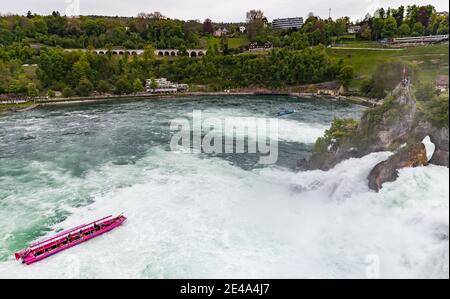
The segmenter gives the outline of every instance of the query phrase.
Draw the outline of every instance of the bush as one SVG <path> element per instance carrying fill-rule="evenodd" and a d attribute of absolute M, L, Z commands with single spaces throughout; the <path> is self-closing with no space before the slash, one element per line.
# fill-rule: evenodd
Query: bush
<path fill-rule="evenodd" d="M 369 96 L 376 98 L 384 98 L 388 92 L 390 92 L 399 84 L 403 77 L 403 71 L 406 67 L 407 75 L 413 80 L 415 76 L 415 71 L 412 67 L 401 62 L 395 61 L 388 61 L 380 64 L 377 67 L 374 74 L 371 79 L 367 79 L 363 81 L 359 91 Z"/>
<path fill-rule="evenodd" d="M 64 88 L 62 92 L 62 96 L 66 98 L 73 97 L 75 94 L 73 90 L 69 87 L 65 87 L 67 88 Z"/>
<path fill-rule="evenodd" d="M 360 88 L 360 92 L 366 95 L 370 95 L 374 87 L 374 82 L 373 78 L 369 78 L 371 79 L 366 79 L 362 81 Z"/>
<path fill-rule="evenodd" d="M 422 109 L 422 114 L 425 118 L 428 121 L 438 128 L 447 127 L 449 126 L 449 94 L 447 93 L 435 97 L 429 101 L 425 102 Z"/>
<path fill-rule="evenodd" d="M 346 88 L 348 88 L 349 85 L 354 76 L 354 70 L 353 66 L 349 65 L 345 65 L 340 71 L 338 78 L 341 84 Z"/>
<path fill-rule="evenodd" d="M 93 86 L 91 82 L 86 78 L 82 78 L 79 83 L 76 89 L 76 91 L 77 95 L 82 96 L 89 96 L 93 90 Z"/>
<path fill-rule="evenodd" d="M 331 128 L 326 131 L 324 136 L 317 139 L 313 149 L 313 155 L 317 155 L 325 152 L 328 150 L 328 146 L 333 143 L 336 144 L 340 144 L 344 139 L 348 139 L 354 137 L 356 133 L 359 123 L 358 121 L 351 118 L 347 118 L 341 119 L 336 117 L 333 121 Z"/>
<path fill-rule="evenodd" d="M 54 98 L 56 96 L 54 91 L 50 89 L 47 94 L 49 98 Z"/>
<path fill-rule="evenodd" d="M 135 80 L 133 84 L 133 91 L 135 92 L 139 92 L 143 90 L 143 86 L 142 81 L 138 78 L 136 79 Z"/>
<path fill-rule="evenodd" d="M 434 84 L 430 82 L 426 82 L 418 85 L 416 90 L 415 92 L 415 96 L 418 101 L 429 101 L 434 99 L 437 95 L 436 89 Z"/>
<path fill-rule="evenodd" d="M 35 97 L 38 96 L 39 92 L 39 91 L 35 83 L 29 83 L 27 86 L 27 95 L 31 97 Z"/>
<path fill-rule="evenodd" d="M 117 81 L 115 87 L 116 87 L 115 92 L 117 94 L 129 94 L 133 92 L 133 86 L 127 78 L 123 77 L 118 80 Z"/>
<path fill-rule="evenodd" d="M 100 82 L 99 80 L 97 87 L 97 91 L 101 92 L 102 93 L 109 93 L 111 90 L 111 86 L 107 81 L 103 80 L 101 80 Z"/>

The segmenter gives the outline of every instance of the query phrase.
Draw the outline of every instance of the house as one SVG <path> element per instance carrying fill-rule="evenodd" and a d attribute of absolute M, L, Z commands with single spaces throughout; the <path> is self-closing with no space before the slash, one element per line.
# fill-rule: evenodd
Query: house
<path fill-rule="evenodd" d="M 449 87 L 449 77 L 444 75 L 440 76 L 439 75 L 436 79 L 436 88 L 440 93 L 448 91 Z"/>
<path fill-rule="evenodd" d="M 273 44 L 270 42 L 268 41 L 264 43 L 264 45 L 259 44 L 256 42 L 250 44 L 248 49 L 250 53 L 251 52 L 268 52 L 272 51 L 273 48 Z"/>
<path fill-rule="evenodd" d="M 224 36 L 228 33 L 228 30 L 224 27 L 220 27 L 219 29 L 215 30 L 213 34 L 215 37 L 219 37 Z"/>
<path fill-rule="evenodd" d="M 246 31 L 246 27 L 245 26 L 241 26 L 240 25 L 239 30 L 241 33 L 245 33 Z"/>
<path fill-rule="evenodd" d="M 331 81 L 333 82 L 329 82 L 321 83 L 316 85 L 317 91 L 317 95 L 326 95 L 334 97 L 338 96 L 344 92 L 345 91 L 343 86 L 340 82 L 336 81 Z"/>
<path fill-rule="evenodd" d="M 290 29 L 299 29 L 303 27 L 304 22 L 302 17 L 296 17 L 294 18 L 290 18 L 274 19 L 272 23 L 272 27 L 275 29 L 281 29 L 285 30 Z"/>
<path fill-rule="evenodd" d="M 356 25 L 354 26 L 350 26 L 347 28 L 347 32 L 350 34 L 356 34 L 360 32 L 361 28 L 361 26 Z"/>
<path fill-rule="evenodd" d="M 188 85 L 186 84 L 180 84 L 174 83 L 170 81 L 165 78 L 159 78 L 154 80 L 157 86 L 154 90 L 152 87 L 152 79 L 147 79 L 146 82 L 146 91 L 152 93 L 172 93 L 183 92 L 188 90 Z"/>

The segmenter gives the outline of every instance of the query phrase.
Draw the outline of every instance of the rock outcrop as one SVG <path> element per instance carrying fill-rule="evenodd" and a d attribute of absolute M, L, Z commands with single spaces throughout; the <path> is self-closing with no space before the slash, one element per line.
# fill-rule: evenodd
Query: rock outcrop
<path fill-rule="evenodd" d="M 415 99 L 409 87 L 398 86 L 393 92 L 392 96 L 385 100 L 382 106 L 370 109 L 363 115 L 356 130 L 344 138 L 339 138 L 338 142 L 331 145 L 328 150 L 313 154 L 306 168 L 313 169 L 329 170 L 342 161 L 349 158 L 359 158 L 372 152 L 392 150 L 407 142 L 411 131 L 414 125 L 414 121 L 417 109 Z"/>
<path fill-rule="evenodd" d="M 395 181 L 398 177 L 398 170 L 407 167 L 411 167 L 426 166 L 428 162 L 427 154 L 424 143 L 418 143 L 413 145 L 401 148 L 398 152 L 393 155 L 387 160 L 380 163 L 376 165 L 370 173 L 368 177 L 368 182 L 369 186 L 372 190 L 379 191 L 384 183 L 389 182 Z"/>
<path fill-rule="evenodd" d="M 435 144 L 436 148 L 434 153 L 430 161 L 430 164 L 449 167 L 449 127 L 437 128 L 432 125 L 428 122 L 424 121 L 420 121 L 414 129 L 413 135 L 416 140 L 420 140 L 426 137 L 426 136 L 430 136 L 431 142 Z"/>
<path fill-rule="evenodd" d="M 388 159 L 375 166 L 368 178 L 370 188 L 377 191 L 381 188 L 383 183 L 394 181 L 398 175 L 398 169 L 405 167 L 414 167 L 422 165 L 433 164 L 449 167 L 449 127 L 438 128 L 422 118 L 418 112 L 417 103 L 410 86 L 399 85 L 385 101 L 381 106 L 370 109 L 363 115 L 357 127 L 347 128 L 341 124 L 328 130 L 326 135 L 317 141 L 312 155 L 309 161 L 301 163 L 300 168 L 310 170 L 314 169 L 329 170 L 345 159 L 362 157 L 373 152 L 384 151 L 392 151 L 396 153 Z M 430 140 L 436 147 L 432 159 L 428 161 L 425 147 L 421 142 L 426 136 L 430 136 Z"/>

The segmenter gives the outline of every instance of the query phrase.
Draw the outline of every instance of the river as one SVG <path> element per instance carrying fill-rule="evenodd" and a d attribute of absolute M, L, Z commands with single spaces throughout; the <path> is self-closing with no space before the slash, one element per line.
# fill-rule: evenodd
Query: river
<path fill-rule="evenodd" d="M 433 277 L 448 278 L 449 274 L 449 172 L 448 168 L 435 166 L 401 170 L 399 180 L 389 183 L 378 193 L 368 190 L 366 178 L 371 168 L 392 153 L 374 153 L 362 158 L 344 161 L 329 172 L 316 171 L 300 172 L 296 170 L 297 161 L 310 155 L 314 141 L 330 126 L 333 117 L 359 117 L 365 108 L 355 105 L 281 97 L 201 97 L 112 103 L 39 109 L 0 117 L 0 278 L 344 278 L 388 278 Z M 249 117 L 278 119 L 278 159 L 275 165 L 260 165 L 257 154 L 212 154 L 171 151 L 169 145 L 173 132 L 169 130 L 170 121 L 177 118 L 191 119 L 193 110 L 201 111 L 203 116 L 223 119 L 227 117 Z M 24 266 L 13 259 L 13 253 L 33 242 L 62 230 L 112 214 L 123 213 L 129 218 L 123 226 L 105 235 L 30 266 Z M 274 115 L 283 107 L 295 108 L 296 113 L 280 118 Z"/>

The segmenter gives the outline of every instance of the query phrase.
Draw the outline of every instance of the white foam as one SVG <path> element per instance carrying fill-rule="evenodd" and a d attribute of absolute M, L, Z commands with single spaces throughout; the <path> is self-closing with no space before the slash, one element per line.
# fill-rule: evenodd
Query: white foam
<path fill-rule="evenodd" d="M 313 123 L 301 122 L 291 119 L 266 117 L 261 115 L 268 123 L 276 121 L 278 122 L 278 141 L 295 142 L 309 144 L 313 144 L 319 137 L 323 136 L 325 132 L 331 126 L 318 123 Z M 215 118 L 223 121 L 229 119 L 237 127 L 244 127 L 252 120 L 256 121 L 254 114 L 238 109 L 215 109 L 211 110 L 207 110 L 201 113 L 203 121 L 208 118 Z M 255 136 L 256 132 L 247 130 L 243 136 L 235 136 L 238 138 L 242 138 L 250 136 Z M 184 115 L 188 118 L 192 120 L 192 113 Z M 204 128 L 205 131 L 208 131 L 208 128 Z M 249 129 L 253 129 L 251 125 Z"/>
<path fill-rule="evenodd" d="M 422 142 L 425 145 L 427 157 L 427 158 L 429 162 L 432 158 L 434 154 L 436 148 L 435 144 L 431 142 L 431 140 L 430 136 L 428 136 L 424 138 Z"/>
<path fill-rule="evenodd" d="M 379 256 L 381 277 L 448 277 L 448 257 L 442 249 L 449 243 L 436 237 L 437 230 L 448 233 L 449 172 L 447 168 L 435 166 L 401 170 L 399 180 L 386 184 L 379 194 L 368 190 L 366 176 L 374 165 L 388 157 L 391 153 L 375 153 L 362 158 L 345 161 L 329 172 L 315 171 L 296 173 L 281 169 L 270 169 L 248 172 L 217 159 L 201 159 L 197 156 L 176 154 L 156 149 L 136 166 L 109 166 L 98 174 L 92 173 L 88 179 L 96 177 L 114 181 L 114 177 L 132 175 L 136 182 L 97 196 L 93 204 L 84 208 L 73 210 L 73 214 L 60 226 L 66 228 L 109 214 L 125 213 L 129 219 L 123 226 L 110 233 L 29 267 L 11 261 L 0 263 L 0 277 L 77 277 L 226 278 L 327 278 L 366 278 L 368 256 Z"/>

